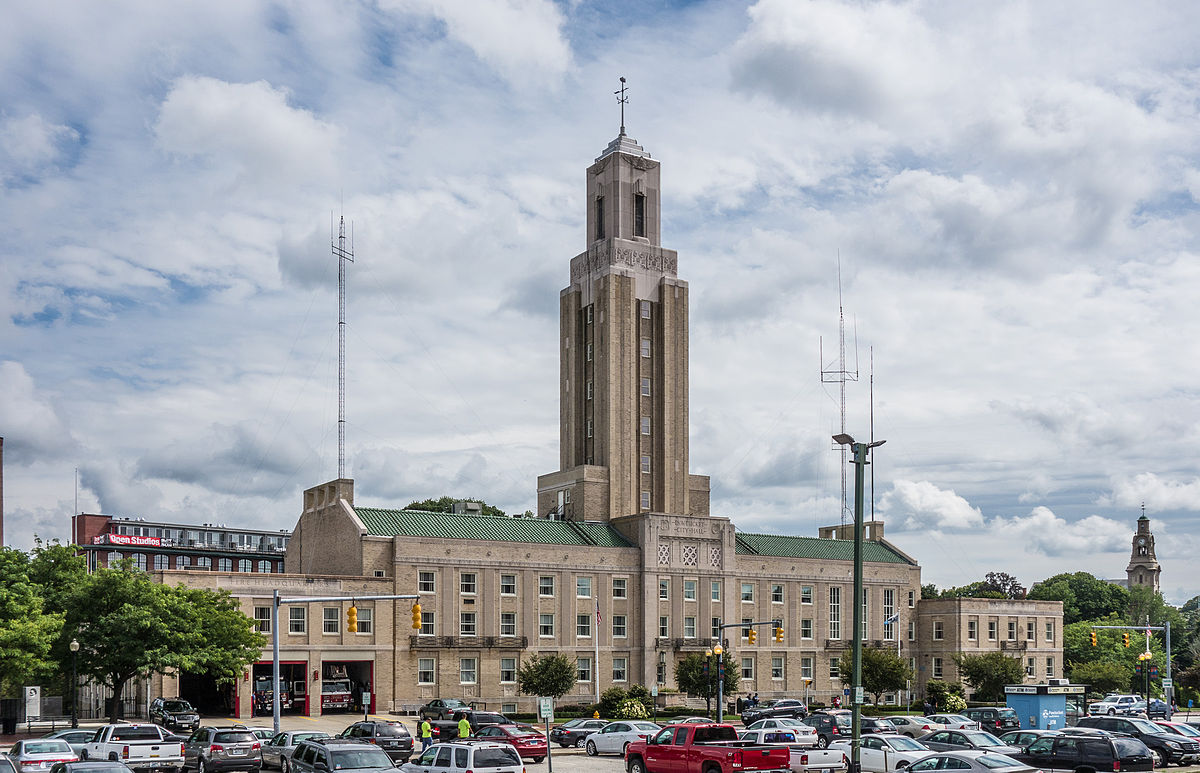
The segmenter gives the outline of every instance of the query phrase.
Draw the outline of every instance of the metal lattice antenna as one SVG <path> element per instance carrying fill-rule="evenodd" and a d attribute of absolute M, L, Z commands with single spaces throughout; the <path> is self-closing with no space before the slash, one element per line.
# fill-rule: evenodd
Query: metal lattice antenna
<path fill-rule="evenodd" d="M 613 94 L 617 96 L 617 101 L 620 106 L 620 112 L 621 118 L 619 135 L 624 136 L 626 132 L 625 128 L 624 109 L 629 100 L 626 92 L 627 90 L 625 85 L 626 79 L 622 76 L 619 78 L 621 85 L 620 89 Z"/>
<path fill-rule="evenodd" d="M 348 249 L 344 216 L 340 216 L 337 240 L 333 241 L 331 228 L 331 243 L 332 253 L 338 260 L 339 306 L 339 324 L 338 329 L 339 341 L 338 386 L 338 467 L 337 476 L 339 480 L 345 478 L 345 367 L 346 363 L 345 348 L 346 306 L 346 261 L 353 262 L 353 224 L 351 224 L 350 245 Z"/>
<path fill-rule="evenodd" d="M 839 355 L 837 370 L 826 369 L 823 357 L 823 341 L 820 342 L 820 352 L 821 382 L 826 383 L 838 383 L 840 387 L 840 434 L 846 434 L 846 382 L 851 381 L 858 382 L 857 353 L 856 346 L 856 366 L 854 371 L 848 371 L 846 363 L 845 327 L 844 312 L 842 302 L 842 288 L 840 258 L 839 252 L 838 263 L 839 325 Z M 836 444 L 835 449 L 840 453 L 842 507 L 841 508 L 841 525 L 845 525 L 854 518 L 848 502 L 846 444 Z"/>

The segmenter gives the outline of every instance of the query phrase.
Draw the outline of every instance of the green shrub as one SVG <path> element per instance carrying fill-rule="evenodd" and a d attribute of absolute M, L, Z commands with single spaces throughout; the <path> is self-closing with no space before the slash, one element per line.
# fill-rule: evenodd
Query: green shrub
<path fill-rule="evenodd" d="M 619 705 L 614 716 L 619 719 L 648 719 L 650 715 L 645 706 L 641 701 L 634 698 L 625 698 Z"/>
<path fill-rule="evenodd" d="M 626 689 L 615 686 L 607 689 L 602 693 L 598 707 L 601 717 L 611 717 L 616 716 L 617 709 L 620 705 L 628 696 Z"/>

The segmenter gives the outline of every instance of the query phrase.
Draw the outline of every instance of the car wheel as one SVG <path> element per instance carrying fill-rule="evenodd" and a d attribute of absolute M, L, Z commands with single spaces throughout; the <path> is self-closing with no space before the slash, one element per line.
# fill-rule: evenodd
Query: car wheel
<path fill-rule="evenodd" d="M 80 756 L 80 760 L 85 762 L 88 761 L 88 754 L 86 750 L 86 749 L 81 751 Z"/>
<path fill-rule="evenodd" d="M 584 748 L 586 743 L 586 737 L 582 736 L 576 740 L 574 744 L 575 748 Z"/>
<path fill-rule="evenodd" d="M 280 768 L 283 773 L 290 773 L 290 766 L 288 758 L 281 756 L 280 763 Z"/>
<path fill-rule="evenodd" d="M 1151 749 L 1151 754 L 1154 767 L 1157 768 L 1162 766 L 1162 758 L 1160 753 L 1156 750 Z"/>
<path fill-rule="evenodd" d="M 206 773 L 206 768 L 204 760 L 201 756 L 197 761 L 197 773 Z"/>
<path fill-rule="evenodd" d="M 544 758 L 545 757 L 534 757 L 533 759 L 532 757 L 532 762 L 536 763 L 540 763 Z"/>
<path fill-rule="evenodd" d="M 586 741 L 586 753 L 590 756 L 598 756 L 598 751 L 594 742 L 590 741 Z"/>
<path fill-rule="evenodd" d="M 824 736 L 818 736 L 817 747 L 823 749 L 827 748 L 829 744 L 829 739 Z"/>
<path fill-rule="evenodd" d="M 646 773 L 645 764 L 641 758 L 630 761 L 627 767 L 628 773 Z"/>
<path fill-rule="evenodd" d="M 1114 708 L 1109 708 L 1107 712 L 1108 716 L 1112 716 L 1116 714 L 1116 712 Z"/>

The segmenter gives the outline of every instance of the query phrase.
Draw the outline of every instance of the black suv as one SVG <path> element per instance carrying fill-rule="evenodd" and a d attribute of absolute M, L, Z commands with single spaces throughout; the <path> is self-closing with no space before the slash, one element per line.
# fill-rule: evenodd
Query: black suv
<path fill-rule="evenodd" d="M 387 771 L 394 772 L 395 766 L 390 756 L 377 747 L 361 739 L 339 738 L 324 738 L 322 739 L 307 739 L 298 744 L 291 759 L 291 770 L 295 773 L 330 773 L 330 771 L 363 771 L 367 773 Z"/>
<path fill-rule="evenodd" d="M 1090 770 L 1096 773 L 1138 771 L 1148 771 L 1153 769 L 1152 753 L 1146 744 L 1136 738 L 1068 735 L 1047 735 L 1035 740 L 1021 752 L 1007 755 L 1031 766 L 1047 771 L 1073 771 Z"/>
<path fill-rule="evenodd" d="M 1014 709 L 1005 707 L 980 707 L 966 709 L 958 713 L 980 723 L 980 728 L 996 735 L 1020 728 L 1020 718 Z"/>
<path fill-rule="evenodd" d="M 212 771 L 252 771 L 256 773 L 261 769 L 261 744 L 258 738 L 244 726 L 224 726 L 220 727 L 202 726 L 195 730 L 183 744 L 184 754 L 184 769 L 194 767 L 198 773 L 208 773 Z"/>
<path fill-rule="evenodd" d="M 1200 760 L 1200 744 L 1193 740 L 1170 733 L 1149 720 L 1132 717 L 1108 716 L 1089 716 L 1079 718 L 1078 727 L 1091 727 L 1137 738 L 1159 755 L 1163 767 L 1172 763 L 1183 765 Z"/>
<path fill-rule="evenodd" d="M 472 710 L 460 710 L 453 715 L 453 719 L 431 721 L 437 740 L 443 742 L 458 738 L 458 720 L 460 716 L 466 716 L 473 734 L 481 727 L 493 725 L 511 725 L 516 723 L 500 713 Z"/>
<path fill-rule="evenodd" d="M 418 709 L 418 719 L 436 720 L 453 718 L 457 713 L 472 708 L 466 703 L 457 699 L 433 699 Z"/>
<path fill-rule="evenodd" d="M 189 702 L 179 699 L 171 699 L 159 697 L 154 699 L 149 706 L 148 714 L 151 721 L 168 729 L 177 729 L 191 732 L 199 726 L 199 715 Z"/>
<path fill-rule="evenodd" d="M 816 712 L 802 719 L 804 723 L 814 728 L 818 735 L 817 746 L 823 749 L 829 747 L 830 741 L 848 739 L 852 736 L 851 717 L 849 713 L 836 713 Z"/>
<path fill-rule="evenodd" d="M 412 735 L 402 723 L 391 721 L 363 721 L 351 725 L 338 735 L 339 738 L 362 739 L 377 746 L 386 752 L 390 758 L 400 763 L 406 762 L 412 754 L 414 743 Z"/>
<path fill-rule="evenodd" d="M 802 719 L 809 713 L 803 701 L 796 699 L 781 698 L 770 700 L 762 704 L 744 708 L 741 717 L 743 723 L 747 725 L 764 718 L 792 717 Z"/>

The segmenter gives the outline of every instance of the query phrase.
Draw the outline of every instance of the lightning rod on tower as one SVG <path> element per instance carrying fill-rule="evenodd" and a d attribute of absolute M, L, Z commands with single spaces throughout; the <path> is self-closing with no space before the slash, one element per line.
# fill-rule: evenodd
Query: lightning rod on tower
<path fill-rule="evenodd" d="M 335 242 L 332 233 L 332 214 L 331 216 L 331 243 L 332 253 L 338 261 L 339 307 L 338 331 L 339 337 L 338 388 L 338 465 L 337 476 L 339 480 L 345 478 L 345 368 L 346 364 L 345 343 L 346 315 L 346 262 L 353 262 L 353 223 L 351 223 L 351 234 L 348 247 L 344 216 L 340 217 L 337 237 Z"/>
<path fill-rule="evenodd" d="M 846 434 L 846 382 L 858 382 L 857 345 L 855 347 L 855 367 L 853 371 L 847 370 L 846 355 L 844 308 L 842 304 L 842 288 L 840 254 L 838 264 L 839 328 L 839 355 L 836 369 L 826 367 L 823 355 L 823 340 L 819 339 L 820 374 L 822 383 L 838 383 L 840 388 L 840 434 Z M 836 444 L 834 450 L 839 451 L 841 463 L 841 526 L 853 520 L 853 513 L 848 503 L 846 445 Z"/>

